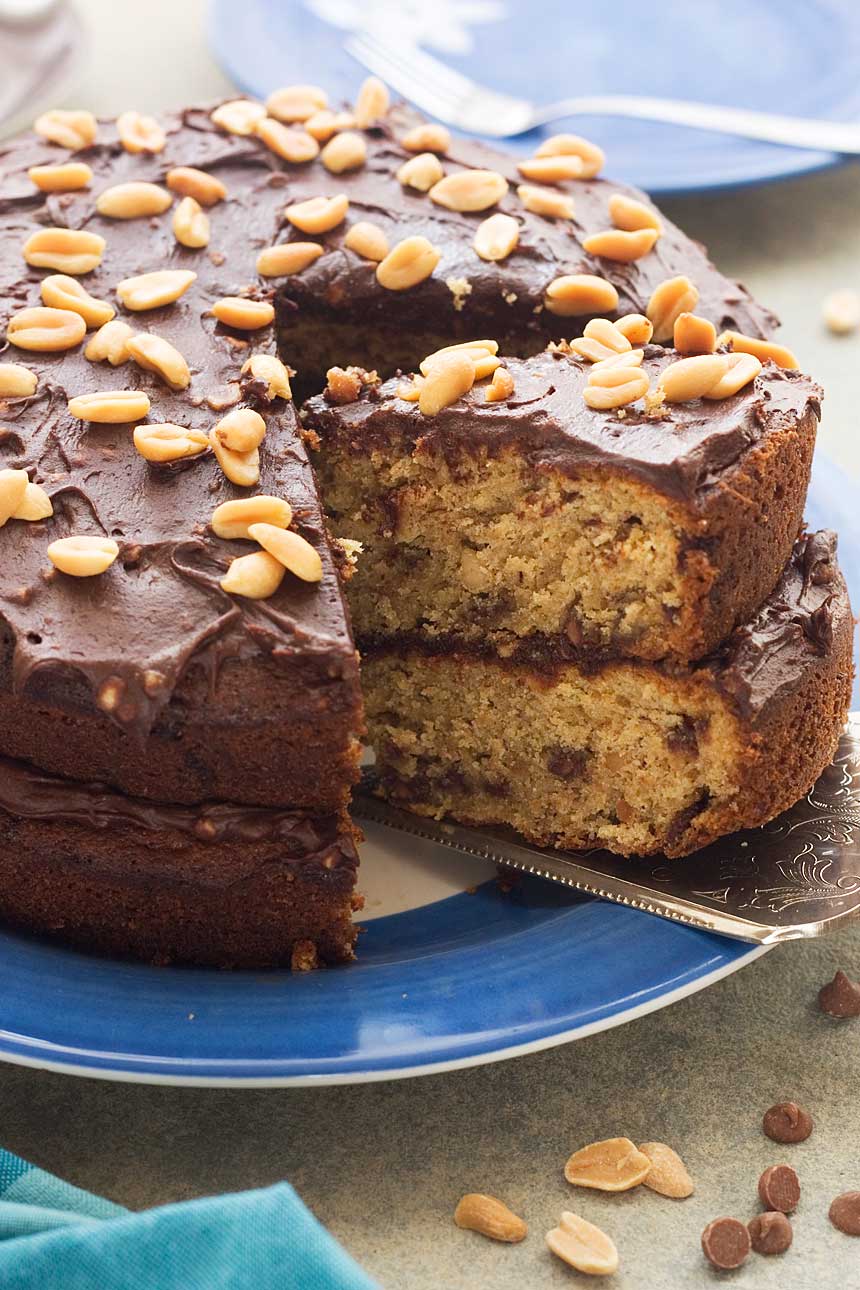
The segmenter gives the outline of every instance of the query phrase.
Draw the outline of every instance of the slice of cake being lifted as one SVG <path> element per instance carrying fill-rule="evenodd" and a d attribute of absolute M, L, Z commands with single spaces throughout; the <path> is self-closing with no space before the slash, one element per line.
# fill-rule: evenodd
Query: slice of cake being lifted
<path fill-rule="evenodd" d="M 599 845 L 626 854 L 684 854 L 725 833 L 768 820 L 806 791 L 831 756 L 846 714 L 851 680 L 852 618 L 831 534 L 798 538 L 818 410 L 818 390 L 800 374 L 734 351 L 686 357 L 654 347 L 590 365 L 566 346 L 501 369 L 457 397 L 456 362 L 431 360 L 416 403 L 408 381 L 369 386 L 355 402 L 337 408 L 314 399 L 305 416 L 322 441 L 323 472 L 337 524 L 365 542 L 364 571 L 354 579 L 354 619 L 363 657 L 363 691 L 383 792 L 412 809 L 481 824 L 508 823 L 536 843 L 573 849 Z M 492 367 L 485 350 L 471 353 L 478 372 Z"/>

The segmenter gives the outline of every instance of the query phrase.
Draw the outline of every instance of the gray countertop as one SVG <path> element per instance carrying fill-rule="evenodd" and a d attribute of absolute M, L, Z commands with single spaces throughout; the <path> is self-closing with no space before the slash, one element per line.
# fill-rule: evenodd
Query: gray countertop
<path fill-rule="evenodd" d="M 174 1089 L 74 1079 L 12 1066 L 0 1066 L 0 1137 L 4 1145 L 70 1180 L 135 1208 L 211 1193 L 260 1186 L 285 1178 L 387 1290 L 521 1290 L 586 1283 L 550 1256 L 542 1239 L 563 1208 L 573 1208 L 611 1233 L 621 1251 L 621 1272 L 604 1284 L 623 1290 L 683 1290 L 716 1280 L 701 1256 L 698 1234 L 710 1218 L 729 1213 L 746 1220 L 757 1211 L 756 1182 L 764 1166 L 786 1159 L 799 1170 L 803 1191 L 792 1249 L 782 1258 L 753 1257 L 733 1280 L 758 1288 L 847 1290 L 860 1285 L 860 1243 L 835 1232 L 827 1220 L 827 1206 L 837 1192 L 860 1188 L 860 1106 L 856 1097 L 860 1022 L 833 1023 L 816 1011 L 816 990 L 840 966 L 860 976 L 859 928 L 824 941 L 783 945 L 701 994 L 621 1028 L 566 1046 L 494 1066 L 387 1084 L 271 1091 Z M 860 446 L 851 373 L 860 366 L 860 338 L 833 339 L 820 324 L 820 300 L 836 286 L 860 286 L 860 172 L 856 166 L 780 185 L 664 204 L 671 216 L 710 247 L 714 259 L 782 315 L 785 338 L 828 391 L 820 443 L 849 472 L 860 479 Z M 81 5 L 93 27 L 90 52 L 73 99 L 106 114 L 131 106 L 148 111 L 218 95 L 229 88 L 202 41 L 202 0 L 150 0 L 143 6 L 88 0 Z M 616 1196 L 572 1190 L 561 1171 L 569 1152 L 593 1139 L 621 1135 L 669 1142 L 681 1152 L 698 1186 L 689 1201 L 669 1201 L 643 1189 Z M 459 1196 L 470 1189 L 499 1194 L 532 1225 L 521 1246 L 501 1246 L 455 1228 L 450 1218 Z M 817 1122 L 813 1137 L 796 1147 L 778 1147 L 761 1134 L 761 1114 L 783 1097 L 805 1102 Z"/>

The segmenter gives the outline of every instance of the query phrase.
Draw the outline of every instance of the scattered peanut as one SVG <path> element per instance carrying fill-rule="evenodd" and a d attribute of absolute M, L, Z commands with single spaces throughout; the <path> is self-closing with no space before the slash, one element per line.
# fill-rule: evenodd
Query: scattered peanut
<path fill-rule="evenodd" d="M 148 153 L 155 154 L 160 152 L 165 148 L 166 138 L 164 130 L 155 118 L 130 109 L 119 116 L 116 123 L 120 141 L 127 152 L 134 154 Z"/>
<path fill-rule="evenodd" d="M 190 249 L 199 249 L 208 245 L 210 237 L 210 221 L 195 198 L 186 196 L 180 201 L 175 210 L 172 225 L 175 238 L 182 245 Z"/>
<path fill-rule="evenodd" d="M 255 132 L 272 152 L 292 164 L 303 164 L 313 160 L 320 154 L 319 142 L 306 130 L 288 126 L 277 120 L 270 117 L 266 117 L 256 123 Z"/>
<path fill-rule="evenodd" d="M 852 333 L 860 327 L 860 294 L 853 289 L 843 288 L 834 291 L 827 295 L 822 304 L 822 316 L 826 326 L 833 334 L 842 335 Z"/>
<path fill-rule="evenodd" d="M 427 122 L 413 128 L 405 134 L 401 140 L 402 146 L 408 151 L 418 153 L 428 151 L 443 155 L 447 153 L 451 144 L 451 138 L 450 131 L 443 125 Z"/>
<path fill-rule="evenodd" d="M 98 575 L 106 571 L 119 555 L 119 546 L 111 538 L 80 535 L 57 539 L 48 546 L 47 555 L 54 567 L 65 574 L 76 577 L 86 577 Z"/>
<path fill-rule="evenodd" d="M 799 369 L 799 362 L 794 353 L 786 347 L 774 342 L 763 340 L 734 331 L 729 330 L 721 333 L 717 340 L 717 346 L 728 345 L 731 351 L 752 354 L 762 362 L 771 361 L 783 369 Z"/>
<path fill-rule="evenodd" d="M 286 569 L 279 561 L 265 551 L 259 551 L 233 559 L 226 574 L 220 581 L 221 588 L 228 593 L 251 599 L 265 599 L 273 595 L 282 582 Z"/>
<path fill-rule="evenodd" d="M 0 528 L 13 516 L 16 511 L 23 503 L 29 479 L 26 469 L 0 469 Z"/>
<path fill-rule="evenodd" d="M 657 384 L 667 402 L 684 402 L 703 397 L 718 384 L 729 368 L 728 356 L 724 354 L 706 354 L 685 358 L 671 363 L 660 372 Z"/>
<path fill-rule="evenodd" d="M 627 406 L 646 395 L 649 387 L 648 376 L 633 365 L 623 362 L 612 363 L 610 359 L 609 364 L 598 363 L 589 374 L 589 382 L 582 392 L 586 405 L 594 410 L 607 411 Z"/>
<path fill-rule="evenodd" d="M 275 315 L 273 306 L 270 302 L 254 300 L 244 297 L 233 296 L 221 298 L 213 304 L 210 313 L 222 324 L 238 330 L 257 330 L 272 323 Z"/>
<path fill-rule="evenodd" d="M 336 114 L 326 109 L 321 109 L 303 122 L 304 129 L 320 143 L 324 143 L 340 130 L 355 127 L 355 119 L 351 113 L 340 113 Z"/>
<path fill-rule="evenodd" d="M 633 262 L 643 257 L 651 251 L 658 237 L 657 231 L 650 229 L 643 229 L 633 232 L 627 232 L 617 229 L 612 229 L 596 233 L 583 240 L 583 248 L 588 254 L 624 263 Z"/>
<path fill-rule="evenodd" d="M 493 374 L 492 380 L 485 391 L 485 402 L 498 402 L 508 399 L 514 392 L 514 379 L 506 368 L 500 366 Z"/>
<path fill-rule="evenodd" d="M 517 246 L 519 238 L 519 223 L 512 217 L 502 213 L 496 213 L 483 221 L 477 228 L 473 242 L 473 248 L 482 259 L 488 261 L 501 261 L 508 257 Z"/>
<path fill-rule="evenodd" d="M 551 184 L 583 178 L 583 163 L 580 157 L 573 155 L 556 155 L 530 158 L 517 164 L 517 169 L 524 178 L 546 184 Z"/>
<path fill-rule="evenodd" d="M 183 197 L 188 196 L 192 197 L 203 206 L 210 207 L 222 201 L 227 195 L 227 188 L 217 177 L 194 167 L 176 167 L 167 172 L 165 183 L 169 190 Z"/>
<path fill-rule="evenodd" d="M 306 539 L 296 532 L 267 523 L 253 523 L 248 526 L 249 537 L 257 542 L 285 568 L 303 581 L 314 583 L 322 580 L 323 570 L 321 559 L 317 551 Z"/>
<path fill-rule="evenodd" d="M 388 240 L 384 232 L 379 226 L 368 221 L 359 221 L 349 229 L 344 238 L 344 245 L 348 248 L 364 258 L 379 263 L 385 258 L 389 250 Z"/>
<path fill-rule="evenodd" d="M 323 254 L 324 248 L 317 242 L 287 242 L 266 248 L 259 253 L 256 264 L 257 273 L 266 277 L 281 277 L 300 273 Z"/>
<path fill-rule="evenodd" d="M 173 198 L 169 191 L 156 184 L 142 181 L 134 181 L 113 186 L 100 193 L 96 201 L 96 208 L 101 215 L 117 219 L 131 219 L 147 217 L 164 213 L 172 203 Z"/>
<path fill-rule="evenodd" d="M 140 420 L 147 415 L 150 409 L 150 400 L 146 392 L 131 390 L 110 390 L 81 395 L 70 398 L 67 405 L 69 414 L 78 419 L 90 422 L 116 424 Z"/>
<path fill-rule="evenodd" d="M 460 398 L 472 388 L 475 380 L 475 366 L 472 357 L 466 352 L 451 351 L 438 356 L 425 375 L 425 379 L 421 387 L 418 402 L 421 413 L 426 416 L 433 416 Z"/>
<path fill-rule="evenodd" d="M 593 275 L 582 274 L 578 275 L 564 275 L 553 280 L 546 289 L 545 302 L 547 310 L 557 316 L 581 316 L 593 314 L 603 315 L 616 309 L 618 302 L 618 293 L 614 286 L 605 279 Z"/>
<path fill-rule="evenodd" d="M 346 131 L 334 135 L 323 148 L 320 154 L 320 160 L 329 172 L 336 174 L 359 168 L 365 164 L 367 157 L 367 144 L 362 135 L 352 131 Z"/>
<path fill-rule="evenodd" d="M 694 1193 L 694 1185 L 682 1160 L 674 1150 L 665 1144 L 657 1142 L 647 1142 L 639 1145 L 639 1150 L 651 1160 L 651 1168 L 643 1181 L 645 1186 L 664 1196 L 672 1198 L 686 1198 Z"/>
<path fill-rule="evenodd" d="M 653 324 L 646 316 L 639 314 L 629 314 L 623 316 L 615 321 L 616 328 L 634 345 L 640 345 L 649 343 L 653 334 Z"/>
<path fill-rule="evenodd" d="M 448 209 L 460 212 L 472 212 L 484 210 L 497 203 L 508 192 L 508 182 L 500 173 L 491 170 L 471 169 L 447 175 L 428 191 L 432 201 Z"/>
<path fill-rule="evenodd" d="M 338 226 L 345 218 L 348 208 L 348 198 L 344 193 L 330 198 L 316 197 L 288 206 L 284 212 L 288 221 L 303 232 L 313 235 L 325 233 Z"/>
<path fill-rule="evenodd" d="M 454 1213 L 454 1222 L 460 1228 L 477 1232 L 494 1240 L 511 1243 L 518 1243 L 524 1239 L 528 1231 L 526 1223 L 509 1209 L 503 1202 L 493 1196 L 477 1193 L 468 1193 L 460 1199 Z"/>
<path fill-rule="evenodd" d="M 440 253 L 425 237 L 413 236 L 405 239 L 395 245 L 392 249 L 378 265 L 376 271 L 376 279 L 384 289 L 397 291 L 409 289 L 430 277 L 439 261 Z"/>
<path fill-rule="evenodd" d="M 141 332 L 130 336 L 126 342 L 126 352 L 137 365 L 160 376 L 171 389 L 179 391 L 187 388 L 191 380 L 191 375 L 187 362 L 178 349 L 165 339 L 151 333 Z"/>
<path fill-rule="evenodd" d="M 107 361 L 114 367 L 128 361 L 129 356 L 127 346 L 128 341 L 134 334 L 133 329 L 123 321 L 114 320 L 105 324 L 93 335 L 84 351 L 85 358 L 93 362 Z"/>
<path fill-rule="evenodd" d="M 80 150 L 91 146 L 97 137 L 98 123 L 90 111 L 56 109 L 45 112 L 37 118 L 33 127 L 36 134 L 49 141 L 74 151 Z"/>
<path fill-rule="evenodd" d="M 13 514 L 12 518 L 29 522 L 36 522 L 49 518 L 53 515 L 53 506 L 50 498 L 43 488 L 36 484 L 28 482 L 22 499 Z"/>
<path fill-rule="evenodd" d="M 270 116 L 282 122 L 293 123 L 304 122 L 317 113 L 327 108 L 328 100 L 325 90 L 313 85 L 290 85 L 279 89 L 270 94 L 266 102 L 266 109 Z"/>
<path fill-rule="evenodd" d="M 277 397 L 288 399 L 292 398 L 289 374 L 283 362 L 273 355 L 257 354 L 252 356 L 242 365 L 241 374 L 249 373 L 257 381 L 267 384 L 266 397 L 270 401 Z"/>
<path fill-rule="evenodd" d="M 40 284 L 41 297 L 44 303 L 48 307 L 72 311 L 80 315 L 88 327 L 99 327 L 111 320 L 115 314 L 114 308 L 108 302 L 92 297 L 76 278 L 65 275 L 58 274 L 45 277 Z"/>
<path fill-rule="evenodd" d="M 226 448 L 235 453 L 246 454 L 257 448 L 265 436 L 266 430 L 266 422 L 258 412 L 246 407 L 236 408 L 219 421 L 215 427 L 213 433 L 219 442 Z"/>
<path fill-rule="evenodd" d="M 571 155 L 579 158 L 582 163 L 581 179 L 591 179 L 597 175 L 605 163 L 605 154 L 599 146 L 579 136 L 572 134 L 558 134 L 550 137 L 543 141 L 536 151 L 536 158 Z"/>
<path fill-rule="evenodd" d="M 518 186 L 517 193 L 525 209 L 533 213 L 556 219 L 574 219 L 574 200 L 572 196 L 553 189 L 537 185 L 523 184 Z"/>
<path fill-rule="evenodd" d="M 61 228 L 44 228 L 30 235 L 24 244 L 22 251 L 25 261 L 33 267 L 50 268 L 67 274 L 78 275 L 89 273 L 100 264 L 106 245 L 105 239 L 98 235 L 86 231 Z"/>
<path fill-rule="evenodd" d="M 18 348 L 39 352 L 53 352 L 71 349 L 80 343 L 86 333 L 86 323 L 79 313 L 68 310 L 36 306 L 24 309 L 12 315 L 7 325 L 6 339 Z"/>
<path fill-rule="evenodd" d="M 639 201 L 620 193 L 614 193 L 609 200 L 609 215 L 616 228 L 630 232 L 648 229 L 654 230 L 658 236 L 662 233 L 662 223 L 656 211 Z"/>
<path fill-rule="evenodd" d="M 219 466 L 227 479 L 238 486 L 251 487 L 259 481 L 259 450 L 256 448 L 246 453 L 238 453 L 228 449 L 212 430 L 209 434 L 209 441 Z"/>
<path fill-rule="evenodd" d="M 651 1166 L 649 1158 L 639 1151 L 630 1139 L 622 1137 L 594 1142 L 574 1153 L 568 1160 L 564 1171 L 566 1180 L 574 1185 L 612 1192 L 627 1190 L 640 1184 L 646 1176 Z"/>
<path fill-rule="evenodd" d="M 496 341 L 483 339 L 462 342 L 443 347 L 427 356 L 419 365 L 422 375 L 427 376 L 442 357 L 452 354 L 465 354 L 472 360 L 475 370 L 475 381 L 492 374 L 499 368 L 501 361 L 497 356 L 499 346 Z"/>
<path fill-rule="evenodd" d="M 619 1256 L 613 1241 L 599 1228 L 572 1212 L 564 1211 L 560 1218 L 559 1225 L 546 1234 L 546 1242 L 552 1252 L 577 1271 L 590 1275 L 612 1275 L 619 1267 Z"/>
<path fill-rule="evenodd" d="M 699 292 L 690 279 L 683 275 L 666 280 L 659 284 L 652 294 L 645 312 L 653 327 L 653 339 L 658 343 L 670 339 L 673 335 L 674 323 L 681 313 L 694 311 L 699 298 Z"/>
<path fill-rule="evenodd" d="M 437 154 L 427 151 L 411 157 L 399 167 L 396 173 L 398 181 L 405 187 L 410 187 L 423 193 L 429 192 L 432 187 L 444 178 L 444 171 Z"/>
<path fill-rule="evenodd" d="M 743 352 L 728 354 L 728 369 L 716 385 L 707 391 L 703 397 L 710 400 L 718 400 L 729 397 L 738 392 L 757 377 L 762 369 L 762 363 L 755 355 Z"/>
<path fill-rule="evenodd" d="M 209 440 L 207 434 L 203 431 L 180 426 L 173 423 L 147 423 L 136 427 L 133 433 L 133 442 L 138 453 L 148 461 L 154 463 L 167 463 L 199 455 L 209 448 Z"/>
<path fill-rule="evenodd" d="M 680 353 L 689 355 L 713 353 L 716 347 L 716 330 L 709 320 L 685 311 L 674 321 L 673 340 L 674 348 Z"/>
<path fill-rule="evenodd" d="M 61 192 L 78 190 L 88 187 L 92 180 L 93 172 L 89 166 L 81 162 L 67 162 L 62 164 L 52 165 L 37 165 L 29 168 L 28 176 L 39 190 L 45 192 Z"/>
<path fill-rule="evenodd" d="M 362 129 L 367 129 L 376 125 L 381 118 L 388 112 L 390 100 L 388 89 L 383 82 L 376 77 L 370 76 L 362 83 L 357 96 L 354 111 L 356 125 Z"/>
<path fill-rule="evenodd" d="M 116 291 L 119 298 L 126 308 L 134 312 L 144 311 L 161 307 L 176 302 L 196 279 L 197 273 L 187 270 L 158 270 L 122 280 L 117 286 Z"/>
<path fill-rule="evenodd" d="M 292 509 L 284 499 L 266 495 L 230 500 L 219 505 L 212 514 L 210 523 L 215 535 L 225 540 L 250 539 L 249 525 L 260 523 L 280 529 L 287 529 L 292 519 Z"/>
<path fill-rule="evenodd" d="M 0 399 L 24 397 L 28 397 L 34 393 L 37 387 L 38 381 L 37 375 L 27 367 L 19 364 L 7 362 L 0 362 Z"/>
<path fill-rule="evenodd" d="M 258 122 L 266 115 L 266 108 L 258 102 L 246 99 L 237 99 L 219 105 L 210 115 L 210 119 L 219 127 L 230 133 L 242 136 L 252 135 Z"/>

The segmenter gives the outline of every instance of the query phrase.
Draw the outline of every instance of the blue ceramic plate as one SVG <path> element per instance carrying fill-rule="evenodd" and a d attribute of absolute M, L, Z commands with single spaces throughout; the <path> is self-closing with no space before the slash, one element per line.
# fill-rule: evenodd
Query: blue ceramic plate
<path fill-rule="evenodd" d="M 258 1085 L 366 1081 L 452 1069 L 530 1052 L 621 1024 L 696 991 L 751 961 L 765 951 L 622 907 L 578 897 L 561 888 L 531 880 L 507 896 L 499 894 L 491 866 L 466 859 L 424 842 L 374 828 L 362 853 L 361 886 L 367 897 L 358 963 L 301 976 L 285 972 L 235 973 L 149 967 L 79 954 L 34 938 L 0 932 L 0 1059 L 113 1079 L 178 1083 Z M 809 507 L 810 522 L 841 529 L 841 562 L 860 604 L 860 545 L 853 488 L 832 463 L 818 456 Z"/>
<path fill-rule="evenodd" d="M 526 98 L 553 101 L 573 93 L 627 92 L 673 97 L 844 121 L 860 118 L 860 7 L 855 0 L 709 0 L 666 0 L 658 6 L 627 0 L 581 10 L 567 0 L 545 0 L 537 6 L 511 0 L 438 0 L 431 4 L 410 0 L 243 0 L 212 0 L 211 39 L 217 59 L 240 88 L 260 96 L 291 82 L 315 82 L 327 88 L 332 98 L 351 98 L 366 73 L 342 48 L 349 32 L 376 27 L 390 40 L 413 41 L 482 84 Z M 579 117 L 567 125 L 605 146 L 610 172 L 655 194 L 692 192 L 785 178 L 839 163 L 839 156 L 758 143 L 682 128 L 610 118 Z M 534 136 L 523 136 L 511 146 L 533 151 Z"/>

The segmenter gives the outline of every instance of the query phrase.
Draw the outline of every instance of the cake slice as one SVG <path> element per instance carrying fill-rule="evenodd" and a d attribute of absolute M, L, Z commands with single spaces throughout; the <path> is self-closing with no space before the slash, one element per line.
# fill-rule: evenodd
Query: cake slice
<path fill-rule="evenodd" d="M 731 831 L 764 823 L 805 793 L 832 756 L 845 721 L 851 691 L 853 623 L 845 585 L 835 562 L 835 536 L 821 532 L 798 540 L 778 585 L 760 609 L 711 656 L 687 666 L 608 659 L 587 669 L 574 662 L 534 665 L 395 642 L 364 653 L 363 690 L 382 794 L 413 811 L 479 825 L 510 825 L 537 845 L 573 849 L 600 847 L 624 854 L 683 855 Z"/>
<path fill-rule="evenodd" d="M 648 659 L 701 657 L 751 614 L 774 587 L 800 529 L 819 414 L 820 390 L 807 376 L 766 362 L 755 379 L 729 398 L 650 405 L 643 401 L 601 411 L 584 402 L 595 367 L 565 344 L 524 360 L 504 360 L 508 394 L 495 402 L 488 377 L 431 416 L 422 412 L 411 381 L 356 382 L 351 401 L 333 387 L 305 404 L 304 419 L 321 444 L 318 467 L 334 531 L 362 542 L 364 550 L 348 590 L 362 648 L 392 640 L 492 652 L 503 657 L 549 661 L 606 652 Z M 637 378 L 656 389 L 664 371 L 683 356 L 650 344 L 620 357 L 641 359 Z"/>

